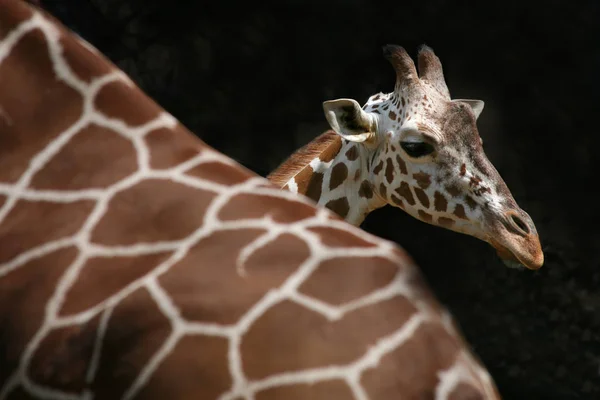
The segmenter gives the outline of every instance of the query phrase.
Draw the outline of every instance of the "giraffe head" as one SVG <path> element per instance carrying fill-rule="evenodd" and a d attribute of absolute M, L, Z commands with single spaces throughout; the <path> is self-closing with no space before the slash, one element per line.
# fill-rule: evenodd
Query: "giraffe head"
<path fill-rule="evenodd" d="M 411 215 L 425 222 L 474 236 L 491 244 L 508 267 L 524 266 L 530 269 L 541 268 L 544 258 L 536 228 L 530 216 L 518 206 L 506 184 L 485 154 L 476 124 L 485 104 L 481 100 L 451 99 L 443 74 L 441 62 L 429 47 L 422 45 L 418 55 L 418 71 L 409 55 L 401 46 L 386 45 L 383 53 L 395 69 L 397 80 L 393 93 L 373 95 L 362 108 L 354 99 L 341 99 L 323 102 L 326 117 L 334 131 L 345 139 L 365 148 L 368 155 L 367 166 L 370 181 L 374 190 L 384 202 L 402 208 Z"/>

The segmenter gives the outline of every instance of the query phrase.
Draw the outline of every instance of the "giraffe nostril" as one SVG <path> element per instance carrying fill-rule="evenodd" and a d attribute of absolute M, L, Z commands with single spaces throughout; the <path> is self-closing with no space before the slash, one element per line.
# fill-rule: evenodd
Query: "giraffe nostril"
<path fill-rule="evenodd" d="M 530 234 L 530 230 L 528 225 L 525 221 L 515 214 L 511 213 L 510 215 L 510 219 L 515 227 L 521 232 L 519 233 L 523 233 L 526 235 Z"/>

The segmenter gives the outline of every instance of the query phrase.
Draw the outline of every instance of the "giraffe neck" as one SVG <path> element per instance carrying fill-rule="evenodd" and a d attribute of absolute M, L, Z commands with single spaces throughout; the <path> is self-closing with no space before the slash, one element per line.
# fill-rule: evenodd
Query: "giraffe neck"
<path fill-rule="evenodd" d="M 385 201 L 374 188 L 374 176 L 371 164 L 377 151 L 341 138 L 332 131 L 328 131 L 319 137 L 295 154 L 289 160 L 270 175 L 269 179 L 285 189 L 305 195 L 319 204 L 328 208 L 335 212 L 348 222 L 358 226 L 370 212 L 385 205 Z"/>

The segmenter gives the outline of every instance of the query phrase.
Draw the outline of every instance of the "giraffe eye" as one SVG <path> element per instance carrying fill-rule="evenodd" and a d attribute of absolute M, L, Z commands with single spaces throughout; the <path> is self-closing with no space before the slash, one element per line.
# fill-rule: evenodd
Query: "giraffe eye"
<path fill-rule="evenodd" d="M 431 154 L 435 149 L 431 144 L 424 142 L 401 142 L 400 144 L 402 148 L 410 157 L 417 158 L 425 156 Z"/>

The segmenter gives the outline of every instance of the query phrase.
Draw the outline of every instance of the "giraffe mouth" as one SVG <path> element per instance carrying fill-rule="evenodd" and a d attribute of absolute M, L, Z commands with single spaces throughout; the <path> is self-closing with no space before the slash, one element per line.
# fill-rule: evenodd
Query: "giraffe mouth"
<path fill-rule="evenodd" d="M 540 243 L 539 240 L 531 240 L 524 246 L 520 243 L 511 243 L 507 246 L 494 240 L 490 240 L 490 244 L 495 248 L 498 256 L 504 264 L 506 266 L 512 269 L 523 269 L 536 270 L 542 267 L 544 260 L 543 254 Z"/>

